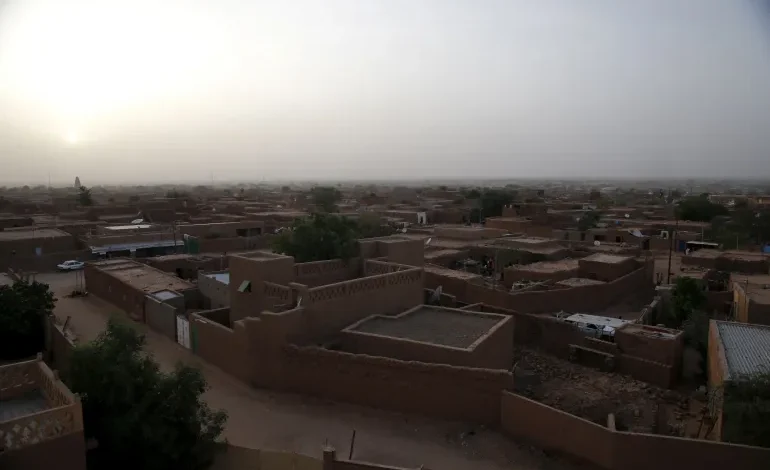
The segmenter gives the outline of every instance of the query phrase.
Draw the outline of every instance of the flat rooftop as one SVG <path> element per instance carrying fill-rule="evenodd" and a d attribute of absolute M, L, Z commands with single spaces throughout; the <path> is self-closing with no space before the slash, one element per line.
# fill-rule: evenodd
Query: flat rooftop
<path fill-rule="evenodd" d="M 178 291 L 194 288 L 193 284 L 174 275 L 128 259 L 117 259 L 91 263 L 96 267 L 127 284 L 146 293 L 153 293 L 166 290 Z"/>
<path fill-rule="evenodd" d="M 515 265 L 511 268 L 518 271 L 523 271 L 545 273 L 549 273 L 573 270 L 577 270 L 579 266 L 579 260 L 575 259 L 562 259 L 564 260 L 550 261 L 545 261 L 524 265 Z"/>
<path fill-rule="evenodd" d="M 224 272 L 220 273 L 212 273 L 204 274 L 205 276 L 216 280 L 221 283 L 229 285 L 230 283 L 230 273 L 228 272 Z"/>
<path fill-rule="evenodd" d="M 510 242 L 521 244 L 530 245 L 550 244 L 555 242 L 555 240 L 545 238 L 527 237 L 521 237 L 513 238 L 507 237 L 496 240 L 503 243 Z"/>
<path fill-rule="evenodd" d="M 700 250 L 691 251 L 688 256 L 696 258 L 700 258 L 713 259 L 722 255 L 724 253 L 716 250 L 702 249 Z"/>
<path fill-rule="evenodd" d="M 579 278 L 571 278 L 556 282 L 555 284 L 565 286 L 571 287 L 575 287 L 591 285 L 596 285 L 605 284 L 605 282 L 597 280 L 586 278 Z"/>
<path fill-rule="evenodd" d="M 42 229 L 16 230 L 10 230 L 0 231 L 0 241 L 9 241 L 31 239 L 46 239 L 64 237 L 72 237 L 72 235 L 63 231 L 53 228 L 40 228 Z"/>
<path fill-rule="evenodd" d="M 461 279 L 469 279 L 478 278 L 481 276 L 478 274 L 464 271 L 454 270 L 433 265 L 424 265 L 424 271 L 430 273 L 442 276 L 449 277 L 453 277 Z"/>
<path fill-rule="evenodd" d="M 450 249 L 440 249 L 438 250 L 430 251 L 425 253 L 424 257 L 427 259 L 437 258 L 447 256 L 454 256 L 461 255 L 468 252 L 463 252 L 462 250 Z"/>
<path fill-rule="evenodd" d="M 770 288 L 765 288 L 765 286 L 770 286 L 770 275 L 765 274 L 755 275 L 746 275 L 731 273 L 730 277 L 731 281 L 738 284 L 747 294 L 752 300 L 758 303 L 765 304 L 770 303 Z"/>
<path fill-rule="evenodd" d="M 119 231 L 134 230 L 138 230 L 149 229 L 153 227 L 152 225 L 148 224 L 132 224 L 128 225 L 106 226 L 101 228 L 107 231 Z"/>
<path fill-rule="evenodd" d="M 23 416 L 31 415 L 51 408 L 49 404 L 42 393 L 39 389 L 35 389 L 28 392 L 22 396 L 13 398 L 8 400 L 0 400 L 0 423 L 13 420 Z"/>
<path fill-rule="evenodd" d="M 609 264 L 617 264 L 629 261 L 635 259 L 630 256 L 623 256 L 605 253 L 596 253 L 589 256 L 582 259 L 582 260 L 592 262 L 602 263 Z"/>
<path fill-rule="evenodd" d="M 373 316 L 349 327 L 348 331 L 352 331 L 459 348 L 468 348 L 498 324 L 506 320 L 508 316 L 496 314 L 464 311 L 453 309 L 422 306 L 394 317 L 380 316 Z"/>

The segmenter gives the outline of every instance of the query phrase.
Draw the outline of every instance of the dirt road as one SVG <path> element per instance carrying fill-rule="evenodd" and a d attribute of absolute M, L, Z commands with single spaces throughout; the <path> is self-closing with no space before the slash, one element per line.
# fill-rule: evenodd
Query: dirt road
<path fill-rule="evenodd" d="M 133 324 L 147 336 L 147 347 L 164 369 L 170 370 L 179 361 L 200 367 L 207 379 L 210 389 L 204 396 L 210 406 L 227 410 L 229 415 L 225 436 L 231 443 L 248 447 L 287 450 L 317 456 L 326 441 L 338 449 L 338 455 L 347 458 L 352 432 L 356 431 L 354 458 L 376 463 L 413 467 L 421 465 L 434 469 L 459 470 L 484 468 L 489 469 L 541 469 L 556 470 L 578 468 L 545 457 L 542 453 L 527 446 L 520 446 L 496 432 L 480 426 L 434 420 L 325 401 L 308 397 L 265 391 L 246 386 L 173 342 L 140 324 Z M 92 340 L 103 330 L 110 316 L 126 318 L 117 308 L 93 296 L 82 298 L 65 298 L 75 287 L 75 274 L 71 273 L 38 274 L 37 280 L 50 284 L 58 298 L 55 315 L 63 320 L 70 315 L 72 328 L 81 341 Z"/>

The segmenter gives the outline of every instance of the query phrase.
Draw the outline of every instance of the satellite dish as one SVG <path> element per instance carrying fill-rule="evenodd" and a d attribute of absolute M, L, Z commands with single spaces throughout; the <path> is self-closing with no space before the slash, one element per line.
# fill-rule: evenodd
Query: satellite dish
<path fill-rule="evenodd" d="M 137 219 L 135 219 L 131 221 L 131 224 L 140 224 L 144 222 L 145 221 L 141 218 Z"/>
<path fill-rule="evenodd" d="M 629 219 L 630 217 L 631 216 L 627 213 L 624 215 L 626 219 Z"/>
<path fill-rule="evenodd" d="M 601 243 L 599 242 L 601 241 L 595 240 L 594 242 L 594 246 L 600 246 Z"/>
<path fill-rule="evenodd" d="M 425 246 L 427 246 L 431 243 L 432 239 L 433 238 L 428 238 L 425 243 Z"/>
<path fill-rule="evenodd" d="M 402 228 L 401 232 L 403 233 L 407 233 L 407 228 L 405 227 L 403 228 Z"/>
<path fill-rule="evenodd" d="M 580 222 L 581 218 L 580 217 L 576 217 L 575 220 L 576 222 Z"/>

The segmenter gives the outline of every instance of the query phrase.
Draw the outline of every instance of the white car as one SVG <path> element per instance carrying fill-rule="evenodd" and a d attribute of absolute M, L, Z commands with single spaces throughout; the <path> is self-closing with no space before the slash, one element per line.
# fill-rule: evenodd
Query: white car
<path fill-rule="evenodd" d="M 80 261 L 74 260 L 69 260 L 57 265 L 58 269 L 64 271 L 69 271 L 82 269 L 86 263 Z"/>

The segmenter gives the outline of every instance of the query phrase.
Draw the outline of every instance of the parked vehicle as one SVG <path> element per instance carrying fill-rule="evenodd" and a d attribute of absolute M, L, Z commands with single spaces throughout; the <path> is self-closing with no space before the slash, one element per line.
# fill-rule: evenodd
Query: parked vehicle
<path fill-rule="evenodd" d="M 587 336 L 610 341 L 614 340 L 615 333 L 616 329 L 631 321 L 608 317 L 583 314 L 574 314 L 562 319 L 566 322 L 576 326 L 582 332 Z"/>
<path fill-rule="evenodd" d="M 57 265 L 59 270 L 64 271 L 70 271 L 82 269 L 86 263 L 80 261 L 74 260 L 69 260 Z"/>

